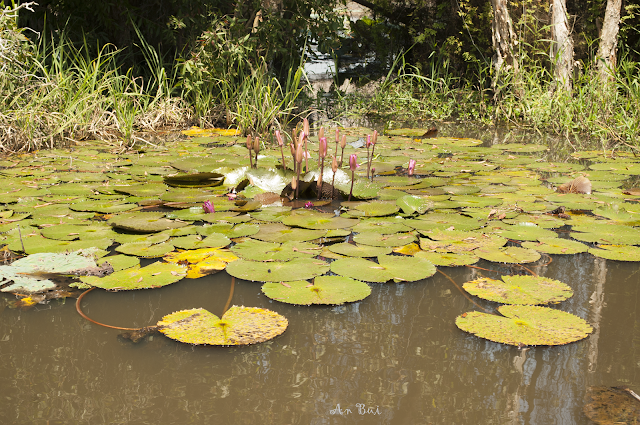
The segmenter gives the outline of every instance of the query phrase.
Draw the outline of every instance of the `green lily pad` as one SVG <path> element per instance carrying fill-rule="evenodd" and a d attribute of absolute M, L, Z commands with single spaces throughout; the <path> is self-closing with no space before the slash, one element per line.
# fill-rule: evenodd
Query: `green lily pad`
<path fill-rule="evenodd" d="M 406 245 L 416 241 L 416 237 L 409 233 L 384 234 L 380 234 L 372 232 L 367 232 L 363 233 L 360 233 L 354 236 L 353 240 L 359 244 L 380 247 L 393 247 Z"/>
<path fill-rule="evenodd" d="M 417 230 L 424 230 L 426 231 L 434 229 L 452 229 L 466 231 L 478 229 L 484 225 L 485 221 L 470 217 L 468 217 L 458 214 L 436 213 L 427 213 L 427 214 L 420 216 L 416 219 L 405 220 L 405 224 Z"/>
<path fill-rule="evenodd" d="M 116 242 L 121 244 L 136 243 L 158 244 L 166 241 L 170 238 L 168 234 L 161 232 L 163 233 L 147 234 L 131 234 L 117 233 L 114 240 Z"/>
<path fill-rule="evenodd" d="M 291 228 L 279 223 L 269 223 L 260 225 L 260 230 L 257 234 L 251 235 L 251 238 L 269 242 L 278 242 L 280 243 L 290 241 L 311 241 L 325 236 L 327 232 L 326 230 L 317 230 L 298 228 Z"/>
<path fill-rule="evenodd" d="M 392 250 L 390 247 L 384 247 L 365 245 L 359 245 L 348 243 L 339 243 L 328 246 L 328 248 L 331 252 L 350 257 L 376 257 L 380 255 L 384 255 L 391 254 Z"/>
<path fill-rule="evenodd" d="M 188 225 L 189 223 L 171 220 L 164 218 L 164 214 L 159 214 L 148 212 L 140 212 L 138 213 L 128 213 L 115 216 L 108 221 L 113 227 L 134 232 L 149 233 L 159 232 L 165 230 L 183 227 Z"/>
<path fill-rule="evenodd" d="M 592 223 L 588 225 L 582 225 L 572 226 L 571 237 L 580 241 L 604 244 L 623 245 L 640 245 L 640 229 L 627 226 L 604 223 L 600 224 L 596 223 Z"/>
<path fill-rule="evenodd" d="M 231 247 L 231 251 L 243 259 L 257 261 L 288 261 L 295 258 L 306 257 L 312 257 L 318 255 L 321 250 L 321 246 L 305 242 L 287 242 L 282 244 L 249 239 L 248 240 L 238 243 Z"/>
<path fill-rule="evenodd" d="M 157 288 L 171 284 L 183 279 L 187 273 L 187 268 L 181 265 L 161 262 L 156 262 L 144 267 L 134 267 L 115 272 L 107 276 L 93 280 L 89 284 L 93 286 L 113 291 Z"/>
<path fill-rule="evenodd" d="M 422 258 L 432 263 L 436 266 L 450 266 L 448 267 L 471 265 L 476 263 L 481 259 L 473 254 L 459 253 L 418 251 L 415 255 L 417 257 Z"/>
<path fill-rule="evenodd" d="M 68 241 L 78 239 L 85 240 L 111 238 L 109 239 L 114 239 L 117 235 L 109 225 L 98 225 L 94 224 L 90 225 L 83 225 L 63 224 L 61 225 L 46 227 L 41 230 L 41 234 L 49 239 L 64 240 Z"/>
<path fill-rule="evenodd" d="M 209 187 L 221 185 L 224 180 L 224 174 L 205 172 L 203 173 L 167 175 L 164 176 L 164 182 L 168 185 L 174 187 L 186 187 L 190 188 L 197 187 Z"/>
<path fill-rule="evenodd" d="M 313 284 L 306 281 L 278 282 L 267 282 L 262 287 L 262 292 L 268 297 L 274 300 L 290 304 L 305 305 L 317 304 L 326 305 L 338 305 L 347 302 L 355 302 L 363 299 L 370 295 L 371 289 L 366 283 L 345 277 L 337 276 L 320 276 L 315 278 Z"/>
<path fill-rule="evenodd" d="M 231 223 L 218 223 L 216 224 L 202 226 L 197 228 L 197 234 L 204 236 L 208 236 L 214 233 L 222 234 L 231 239 L 249 236 L 256 234 L 260 230 L 260 226 L 256 224 L 241 223 L 235 225 Z"/>
<path fill-rule="evenodd" d="M 480 248 L 487 249 L 499 249 L 505 245 L 508 241 L 500 236 L 491 234 L 481 234 L 479 235 L 469 234 L 469 236 L 460 238 L 439 240 L 435 241 L 430 239 L 420 238 L 420 246 L 422 250 L 427 251 L 459 253 L 471 253 L 475 250 Z M 478 255 L 474 253 L 473 255 Z"/>
<path fill-rule="evenodd" d="M 423 214 L 427 211 L 433 206 L 433 202 L 432 202 L 425 198 L 417 196 L 410 195 L 406 195 L 396 200 L 396 205 L 400 207 L 405 214 L 412 214 L 414 213 Z"/>
<path fill-rule="evenodd" d="M 173 245 L 165 242 L 157 244 L 153 244 L 141 242 L 137 242 L 133 243 L 128 243 L 117 246 L 116 251 L 126 255 L 128 255 L 146 258 L 157 258 L 162 257 L 176 248 Z"/>
<path fill-rule="evenodd" d="M 233 306 L 220 318 L 203 309 L 182 310 L 165 316 L 158 322 L 159 330 L 169 338 L 185 343 L 199 345 L 219 345 L 223 346 L 238 345 L 246 345 L 260 343 L 272 339 L 281 334 L 287 329 L 288 323 L 286 318 L 270 310 L 258 308 Z"/>
<path fill-rule="evenodd" d="M 288 216 L 283 217 L 282 223 L 288 226 L 292 226 L 317 230 L 324 230 L 348 228 L 358 224 L 359 220 L 341 217 L 336 217 L 334 214 L 320 213 L 314 211 L 304 210 L 296 210 L 291 212 Z"/>
<path fill-rule="evenodd" d="M 557 237 L 557 233 L 551 230 L 540 227 L 532 223 L 526 223 L 511 225 L 499 222 L 490 222 L 487 226 L 490 230 L 487 231 L 505 238 L 520 241 L 535 241 L 544 238 L 550 238 Z"/>
<path fill-rule="evenodd" d="M 356 211 L 350 210 L 350 213 L 355 216 L 360 215 L 368 217 L 378 217 L 387 216 L 395 214 L 399 211 L 399 207 L 394 203 L 387 202 L 381 201 L 372 201 L 365 203 L 361 203 L 355 206 Z"/>
<path fill-rule="evenodd" d="M 121 201 L 106 202 L 98 200 L 93 201 L 88 201 L 75 203 L 70 205 L 69 208 L 74 211 L 86 211 L 100 213 L 104 214 L 111 213 L 116 213 L 128 211 L 139 206 L 136 204 L 129 203 L 119 202 Z"/>
<path fill-rule="evenodd" d="M 498 280 L 487 278 L 482 278 L 463 283 L 463 288 L 471 294 L 484 299 L 505 304 L 537 305 L 542 304 L 557 303 L 565 300 L 571 297 L 573 293 L 572 289 L 567 285 L 560 281 L 544 277 L 536 276 L 522 276 L 515 275 L 511 276 L 502 276 L 502 280 Z"/>
<path fill-rule="evenodd" d="M 142 184 L 134 184 L 126 186 L 118 186 L 113 188 L 117 192 L 128 194 L 133 196 L 146 197 L 159 197 L 167 191 L 167 186 L 162 183 L 146 183 Z"/>
<path fill-rule="evenodd" d="M 540 259 L 540 254 L 535 250 L 517 247 L 508 247 L 504 248 L 477 248 L 473 253 L 481 258 L 491 262 L 512 263 L 527 263 L 534 262 Z"/>
<path fill-rule="evenodd" d="M 587 252 L 597 257 L 617 261 L 621 261 L 636 262 L 640 261 L 640 247 L 624 245 L 601 245 L 596 248 L 589 248 Z"/>
<path fill-rule="evenodd" d="M 233 262 L 228 265 L 226 270 L 230 275 L 244 280 L 268 282 L 269 281 L 289 281 L 309 279 L 323 274 L 329 271 L 329 264 L 323 261 L 317 259 L 301 258 L 297 258 L 286 262 L 273 261 L 269 262 L 260 262 L 241 259 Z"/>
<path fill-rule="evenodd" d="M 421 258 L 414 257 L 386 255 L 377 257 L 378 263 L 361 258 L 347 258 L 339 259 L 331 263 L 331 271 L 339 275 L 369 282 L 387 282 L 392 280 L 396 282 L 415 281 L 421 280 L 429 277 L 436 273 L 436 267 L 428 261 Z"/>
<path fill-rule="evenodd" d="M 536 242 L 522 242 L 522 248 L 532 249 L 547 254 L 575 254 L 585 252 L 590 248 L 588 246 L 580 242 L 556 237 L 557 238 L 541 238 Z"/>
<path fill-rule="evenodd" d="M 593 328 L 584 320 L 569 313 L 545 307 L 533 306 L 507 305 L 497 308 L 503 317 L 479 312 L 468 312 L 456 317 L 456 326 L 462 330 L 492 341 L 516 346 L 523 345 L 563 345 L 583 339 L 593 332 Z"/>
<path fill-rule="evenodd" d="M 375 218 L 361 219 L 357 225 L 350 229 L 357 233 L 371 232 L 381 234 L 392 234 L 402 232 L 408 232 L 412 230 L 412 228 L 404 224 L 404 219 L 400 217 L 387 217 L 383 218 Z"/>

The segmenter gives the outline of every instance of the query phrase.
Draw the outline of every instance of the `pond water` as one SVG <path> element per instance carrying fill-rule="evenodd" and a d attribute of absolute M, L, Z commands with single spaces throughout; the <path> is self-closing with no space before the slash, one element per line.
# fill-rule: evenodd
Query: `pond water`
<path fill-rule="evenodd" d="M 371 284 L 372 294 L 362 301 L 338 306 L 295 306 L 272 301 L 261 292 L 259 282 L 235 280 L 232 304 L 268 308 L 289 319 L 288 331 L 269 342 L 245 347 L 206 347 L 183 344 L 156 334 L 136 344 L 119 337 L 121 331 L 92 324 L 77 314 L 74 299 L 55 301 L 27 310 L 4 308 L 0 313 L 0 416 L 3 424 L 279 424 L 485 424 L 494 423 L 533 424 L 591 424 L 582 411 L 588 386 L 629 386 L 637 392 L 640 388 L 640 278 L 637 263 L 606 260 L 584 252 L 576 255 L 551 255 L 551 263 L 537 262 L 529 268 L 539 275 L 563 281 L 573 289 L 574 297 L 553 307 L 577 315 L 592 324 L 595 332 L 581 341 L 562 346 L 518 348 L 481 339 L 457 329 L 454 319 L 464 312 L 478 309 L 474 303 L 491 310 L 497 304 L 465 297 L 447 276 L 458 284 L 477 278 L 524 273 L 521 267 L 481 261 L 472 267 L 437 267 L 442 272 L 420 282 Z M 221 316 L 233 281 L 225 271 L 197 279 L 186 279 L 160 289 L 112 293 L 94 290 L 82 300 L 83 311 L 95 321 L 121 327 L 150 326 L 172 311 L 201 307 Z"/>

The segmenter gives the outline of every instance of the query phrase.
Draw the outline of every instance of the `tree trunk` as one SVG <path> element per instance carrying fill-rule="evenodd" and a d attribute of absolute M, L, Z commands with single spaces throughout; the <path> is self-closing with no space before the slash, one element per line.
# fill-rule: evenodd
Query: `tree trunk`
<path fill-rule="evenodd" d="M 605 84 L 615 74 L 616 62 L 617 38 L 619 27 L 622 0 L 608 0 L 605 13 L 604 23 L 600 37 L 600 41 L 597 56 L 597 67 L 600 80 Z"/>
<path fill-rule="evenodd" d="M 492 0 L 493 13 L 492 28 L 492 35 L 493 45 L 495 52 L 493 60 L 494 71 L 495 73 L 492 81 L 492 85 L 496 94 L 500 89 L 501 73 L 511 71 L 517 76 L 519 69 L 519 64 L 514 52 L 514 47 L 516 44 L 516 39 L 507 5 L 507 0 Z"/>
<path fill-rule="evenodd" d="M 573 59 L 574 53 L 573 41 L 572 39 L 567 16 L 566 4 L 566 0 L 552 0 L 551 32 L 552 37 L 550 53 L 554 66 L 554 77 L 557 83 L 558 87 L 570 91 L 572 86 Z"/>

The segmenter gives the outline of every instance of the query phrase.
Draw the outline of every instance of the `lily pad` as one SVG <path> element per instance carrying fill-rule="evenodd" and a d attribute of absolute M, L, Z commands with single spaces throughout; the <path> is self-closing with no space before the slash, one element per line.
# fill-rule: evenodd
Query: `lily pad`
<path fill-rule="evenodd" d="M 640 229 L 634 228 L 628 226 L 605 223 L 599 224 L 593 223 L 588 225 L 582 225 L 572 226 L 571 236 L 576 239 L 585 242 L 590 242 L 604 244 L 615 244 L 640 245 Z"/>
<path fill-rule="evenodd" d="M 144 289 L 157 288 L 171 284 L 183 279 L 187 273 L 186 267 L 181 265 L 161 262 L 156 262 L 144 267 L 134 267 L 115 272 L 105 277 L 99 278 L 89 283 L 93 286 L 114 291 Z"/>
<path fill-rule="evenodd" d="M 141 212 L 142 213 L 130 213 L 118 215 L 110 219 L 109 223 L 114 227 L 125 230 L 143 233 L 152 233 L 170 229 L 180 228 L 188 225 L 189 223 L 171 220 L 164 218 L 164 214 Z"/>
<path fill-rule="evenodd" d="M 597 257 L 610 260 L 621 261 L 636 262 L 640 261 L 640 247 L 624 245 L 601 245 L 596 248 L 589 248 L 587 252 Z"/>
<path fill-rule="evenodd" d="M 262 292 L 268 297 L 274 300 L 290 304 L 305 305 L 317 304 L 328 305 L 338 305 L 347 302 L 355 302 L 363 299 L 370 295 L 371 289 L 366 283 L 345 277 L 337 276 L 320 276 L 315 278 L 313 284 L 306 281 L 278 282 L 267 282 L 262 287 Z"/>
<path fill-rule="evenodd" d="M 43 273 L 60 273 L 64 274 L 77 273 L 82 274 L 82 271 L 88 269 L 96 267 L 96 263 L 92 258 L 76 253 L 61 254 L 55 253 L 36 253 L 15 261 L 10 265 L 0 266 L 0 286 L 12 282 L 14 283 L 1 289 L 2 292 L 35 293 L 50 290 L 55 288 L 56 284 L 48 278 L 44 277 Z"/>
<path fill-rule="evenodd" d="M 365 233 L 360 233 L 354 236 L 353 240 L 359 244 L 380 247 L 393 247 L 405 245 L 416 241 L 416 237 L 409 233 L 383 234 L 379 234 L 372 232 L 363 232 Z"/>
<path fill-rule="evenodd" d="M 189 250 L 177 252 L 172 252 L 164 256 L 165 261 L 183 265 L 187 264 L 188 270 L 186 277 L 193 279 L 202 277 L 225 269 L 227 264 L 238 259 L 233 253 L 226 249 L 216 248 L 203 248 L 201 249 Z"/>
<path fill-rule="evenodd" d="M 522 242 L 522 248 L 532 249 L 547 254 L 575 254 L 585 252 L 590 248 L 581 242 L 560 238 L 541 238 L 536 242 Z"/>
<path fill-rule="evenodd" d="M 443 253 L 439 252 L 434 252 L 420 251 L 415 254 L 416 257 L 422 258 L 432 263 L 437 266 L 450 266 L 448 267 L 471 265 L 476 263 L 481 259 L 473 254 L 459 253 L 451 253 L 447 252 Z"/>
<path fill-rule="evenodd" d="M 474 254 L 485 260 L 493 262 L 510 263 L 528 263 L 537 261 L 542 256 L 535 250 L 517 247 L 507 247 L 505 248 L 479 248 L 474 251 Z"/>
<path fill-rule="evenodd" d="M 436 273 L 436 267 L 428 261 L 417 257 L 398 256 L 386 255 L 377 257 L 378 263 L 361 258 L 347 258 L 339 259 L 331 263 L 331 271 L 339 275 L 369 282 L 387 282 L 392 280 L 396 282 L 415 281 L 421 280 L 429 277 Z"/>
<path fill-rule="evenodd" d="M 233 262 L 228 265 L 226 270 L 230 275 L 244 280 L 268 282 L 269 281 L 291 281 L 309 279 L 323 274 L 330 270 L 329 264 L 323 261 L 317 259 L 301 258 L 296 258 L 290 261 L 284 262 L 275 261 L 267 262 L 252 261 L 241 259 Z"/>
<path fill-rule="evenodd" d="M 410 195 L 406 195 L 396 200 L 396 205 L 402 209 L 405 214 L 411 214 L 415 213 L 419 214 L 423 214 L 427 211 L 433 206 L 433 202 L 432 202 L 425 198 L 417 196 Z"/>
<path fill-rule="evenodd" d="M 516 346 L 523 345 L 563 345 L 583 339 L 593 332 L 593 328 L 584 320 L 569 313 L 545 307 L 533 306 L 507 305 L 497 308 L 503 316 L 494 315 L 478 312 L 468 312 L 456 317 L 456 326 L 464 331 L 492 341 Z"/>
<path fill-rule="evenodd" d="M 522 276 L 515 275 L 511 276 L 502 276 L 502 280 L 498 280 L 487 278 L 482 278 L 463 283 L 463 288 L 471 294 L 487 300 L 507 304 L 537 305 L 561 302 L 569 298 L 573 295 L 572 289 L 567 285 L 560 281 L 544 277 L 536 276 Z"/>
<path fill-rule="evenodd" d="M 394 203 L 387 202 L 383 201 L 372 201 L 365 203 L 361 203 L 355 206 L 355 211 L 350 211 L 351 214 L 355 216 L 360 215 L 368 217 L 376 217 L 387 216 L 395 214 L 399 211 L 399 207 Z"/>
<path fill-rule="evenodd" d="M 260 225 L 260 231 L 250 237 L 263 241 L 272 242 L 303 241 L 311 241 L 325 236 L 327 232 L 326 230 L 317 230 L 298 228 L 291 228 L 279 223 L 271 223 Z"/>
<path fill-rule="evenodd" d="M 116 251 L 126 255 L 128 255 L 146 258 L 157 258 L 162 257 L 166 254 L 174 250 L 175 248 L 172 244 L 164 242 L 163 243 L 153 244 L 141 242 L 136 242 L 132 243 L 128 243 L 117 246 Z"/>
<path fill-rule="evenodd" d="M 231 251 L 243 259 L 257 261 L 288 261 L 295 258 L 316 256 L 320 250 L 320 246 L 306 242 L 288 242 L 283 244 L 272 242 L 267 242 L 258 240 L 248 239 L 248 240 L 238 243 L 231 247 Z"/>
<path fill-rule="evenodd" d="M 380 255 L 384 255 L 391 254 L 392 249 L 388 247 L 382 247 L 366 245 L 359 245 L 348 243 L 339 243 L 328 246 L 328 248 L 331 252 L 350 257 L 376 257 Z"/>
<path fill-rule="evenodd" d="M 286 318 L 270 310 L 260 308 L 232 306 L 221 318 L 203 309 L 182 310 L 165 316 L 158 322 L 159 330 L 169 338 L 185 343 L 200 345 L 245 345 L 259 343 L 272 339 L 281 334 L 287 329 L 288 323 Z"/>
<path fill-rule="evenodd" d="M 348 228 L 358 224 L 359 220 L 341 217 L 337 217 L 333 214 L 310 212 L 306 210 L 298 210 L 292 212 L 287 216 L 283 218 L 282 223 L 288 226 L 302 227 L 302 228 L 318 230 L 324 230 Z"/>

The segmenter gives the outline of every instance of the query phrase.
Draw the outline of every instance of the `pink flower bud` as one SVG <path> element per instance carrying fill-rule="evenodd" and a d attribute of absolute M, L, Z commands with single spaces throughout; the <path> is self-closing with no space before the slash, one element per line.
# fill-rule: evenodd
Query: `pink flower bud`
<path fill-rule="evenodd" d="M 349 160 L 349 164 L 351 171 L 355 171 L 359 166 L 357 163 L 357 155 L 355 154 L 351 154 Z"/>
<path fill-rule="evenodd" d="M 371 135 L 367 135 L 367 139 L 366 146 L 367 148 L 371 146 L 372 145 L 371 140 Z"/>
<path fill-rule="evenodd" d="M 327 151 L 327 141 L 326 137 L 321 137 L 319 140 L 319 157 L 322 158 L 326 157 Z"/>
<path fill-rule="evenodd" d="M 279 130 L 276 130 L 275 135 L 279 146 L 283 146 L 283 139 L 281 134 Z"/>
<path fill-rule="evenodd" d="M 408 175 L 411 176 L 414 174 L 415 166 L 416 166 L 416 162 L 414 159 L 410 159 L 409 161 L 408 170 Z"/>
<path fill-rule="evenodd" d="M 203 209 L 205 213 L 214 213 L 215 211 L 214 205 L 208 200 L 203 203 Z"/>

